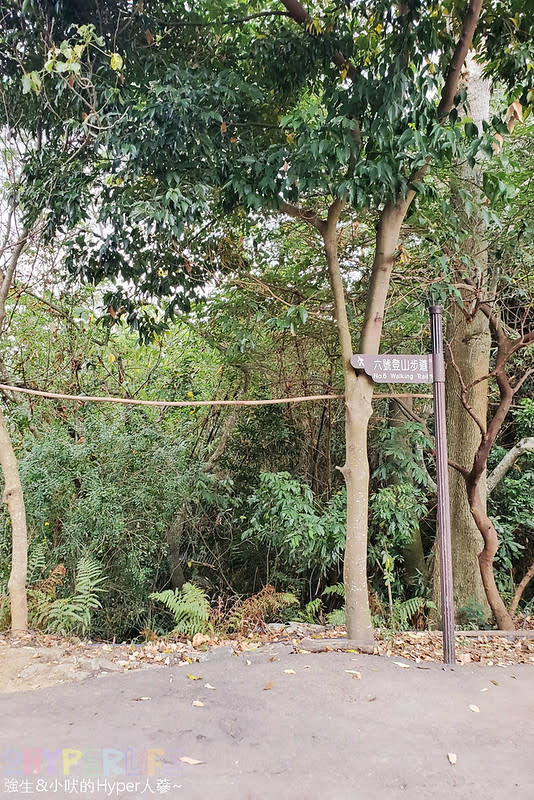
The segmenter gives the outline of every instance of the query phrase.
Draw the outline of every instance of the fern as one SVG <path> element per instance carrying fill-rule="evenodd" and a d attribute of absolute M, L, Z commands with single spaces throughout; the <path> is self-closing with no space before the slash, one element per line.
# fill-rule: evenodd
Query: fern
<path fill-rule="evenodd" d="M 181 590 L 166 590 L 149 594 L 150 598 L 161 602 L 173 614 L 175 623 L 174 632 L 187 636 L 193 636 L 198 633 L 205 633 L 209 628 L 209 618 L 210 608 L 208 598 L 202 589 L 190 583 L 185 583 Z"/>
<path fill-rule="evenodd" d="M 27 570 L 28 574 L 28 582 L 31 584 L 40 578 L 47 565 L 46 550 L 46 544 L 41 540 L 38 541 L 34 540 L 31 544 L 28 555 L 28 566 Z"/>
<path fill-rule="evenodd" d="M 317 623 L 319 620 L 319 615 L 321 611 L 322 601 L 321 603 L 321 598 L 315 598 L 315 599 L 307 603 L 305 607 L 303 616 L 305 622 L 310 623 Z"/>
<path fill-rule="evenodd" d="M 406 628 L 414 617 L 425 609 L 435 607 L 434 603 L 422 597 L 413 597 L 401 603 L 395 604 L 393 608 L 394 616 L 394 622 L 401 628 Z"/>
<path fill-rule="evenodd" d="M 331 625 L 337 626 L 341 626 L 346 624 L 346 619 L 345 608 L 336 609 L 331 612 L 327 614 L 326 619 L 327 623 Z"/>
<path fill-rule="evenodd" d="M 322 593 L 324 595 L 336 595 L 345 598 L 345 587 L 343 583 L 339 581 L 339 583 L 332 585 L 326 587 Z"/>
<path fill-rule="evenodd" d="M 102 591 L 101 584 L 104 580 L 101 564 L 89 555 L 85 555 L 78 561 L 74 594 L 67 597 L 55 598 L 55 588 L 62 579 L 62 573 L 59 568 L 64 565 L 58 565 L 37 591 L 35 604 L 34 621 L 37 627 L 44 627 L 48 632 L 66 635 L 76 633 L 84 636 L 89 632 L 91 625 L 91 617 L 94 610 L 101 607 L 98 595 Z"/>
<path fill-rule="evenodd" d="M 232 611 L 227 624 L 228 630 L 244 634 L 259 630 L 265 630 L 266 622 L 280 619 L 284 611 L 291 606 L 298 605 L 298 599 L 293 593 L 276 591 L 273 586 L 267 585 L 257 594 L 237 603 Z"/>

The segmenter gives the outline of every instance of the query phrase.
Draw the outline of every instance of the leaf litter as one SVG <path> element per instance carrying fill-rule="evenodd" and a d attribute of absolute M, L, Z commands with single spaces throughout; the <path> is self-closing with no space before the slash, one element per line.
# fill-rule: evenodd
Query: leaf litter
<path fill-rule="evenodd" d="M 113 662 L 116 672 L 167 666 L 187 666 L 197 663 L 207 648 L 231 647 L 235 655 L 244 654 L 265 644 L 279 643 L 292 645 L 295 652 L 311 654 L 305 645 L 299 646 L 304 638 L 324 641 L 325 650 L 340 648 L 328 647 L 328 639 L 341 640 L 347 636 L 346 629 L 341 626 L 324 626 L 301 623 L 262 625 L 247 635 L 222 636 L 213 634 L 187 638 L 174 635 L 152 638 L 143 643 L 108 643 L 34 632 L 15 635 L 0 634 L 0 665 L 3 651 L 18 648 L 27 651 L 28 664 L 49 648 L 61 648 L 64 658 L 72 657 L 76 663 L 72 668 L 72 680 L 77 680 L 78 672 L 82 676 L 91 662 L 97 659 Z M 499 635 L 491 631 L 467 632 L 456 631 L 456 652 L 458 665 L 481 665 L 501 667 L 517 664 L 534 664 L 534 639 L 527 636 L 533 631 L 526 629 L 526 638 Z M 406 659 L 424 669 L 426 664 L 443 662 L 442 634 L 438 631 L 418 631 L 396 632 L 376 630 L 375 635 L 375 655 Z M 10 691 L 31 688 L 18 674 L 1 675 L 3 683 L 11 686 Z M 348 640 L 346 652 L 359 653 L 354 643 Z M 48 686 L 58 682 L 51 673 Z"/>

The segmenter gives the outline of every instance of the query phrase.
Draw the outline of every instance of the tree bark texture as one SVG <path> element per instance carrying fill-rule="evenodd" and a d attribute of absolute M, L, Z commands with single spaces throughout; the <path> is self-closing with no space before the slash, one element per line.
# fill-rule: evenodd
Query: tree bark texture
<path fill-rule="evenodd" d="M 404 569 L 406 578 L 410 584 L 417 579 L 420 573 L 426 581 L 427 575 L 427 568 L 425 560 L 420 528 L 418 524 L 412 535 L 412 539 L 406 545 L 404 549 Z M 405 398 L 403 401 L 402 406 L 394 399 L 390 401 L 390 425 L 393 427 L 398 427 L 404 424 L 409 419 L 403 409 L 403 405 L 409 410 L 413 410 L 413 398 Z M 397 445 L 406 452 L 411 452 L 411 445 L 407 437 L 404 435 Z M 392 478 L 392 483 L 399 483 L 400 479 L 396 472 Z M 394 457 L 390 459 L 394 463 Z"/>
<path fill-rule="evenodd" d="M 462 403 L 460 377 L 467 386 L 489 373 L 491 338 L 487 317 L 478 313 L 471 319 L 456 304 L 451 310 L 446 336 L 451 352 L 446 354 L 446 410 L 450 461 L 470 467 L 480 444 L 481 434 L 475 422 L 467 413 Z M 454 600 L 456 611 L 474 601 L 481 606 L 485 617 L 489 617 L 490 611 L 479 566 L 478 556 L 482 549 L 483 541 L 470 509 L 464 478 L 459 472 L 453 469 L 449 474 L 450 486 Z M 473 193 L 479 200 L 482 175 L 480 166 L 470 167 L 466 162 L 457 168 L 452 193 L 453 202 L 463 223 L 471 232 L 463 244 L 462 251 L 471 261 L 471 276 L 482 293 L 487 289 L 488 260 L 485 226 L 477 213 L 466 219 L 457 191 L 464 189 Z M 480 129 L 489 115 L 490 83 L 482 77 L 482 65 L 477 64 L 469 55 L 466 61 L 467 74 L 466 85 L 470 116 Z M 468 401 L 475 415 L 485 426 L 488 406 L 488 386 L 486 380 L 469 390 Z M 486 508 L 486 480 L 483 474 L 478 487 L 479 500 L 482 510 Z M 468 289 L 464 296 L 467 312 L 473 295 Z"/>
<path fill-rule="evenodd" d="M 350 363 L 353 349 L 346 309 L 344 287 L 339 267 L 336 228 L 343 204 L 336 200 L 331 207 L 326 221 L 321 231 L 323 237 L 343 362 L 345 389 L 345 464 L 340 468 L 345 480 L 347 492 L 347 522 L 344 570 L 346 619 L 349 636 L 363 646 L 369 647 L 373 640 L 373 633 L 368 600 L 367 575 L 368 502 L 369 486 L 369 464 L 367 450 L 368 423 L 372 413 L 373 382 L 362 372 L 357 374 Z M 411 191 L 406 199 L 386 206 L 381 213 L 376 238 L 376 247 L 359 352 L 373 354 L 379 352 L 385 307 L 401 226 L 414 195 Z"/>
<path fill-rule="evenodd" d="M 28 630 L 28 618 L 26 588 L 27 566 L 27 536 L 26 519 L 23 494 L 16 458 L 3 414 L 0 408 L 0 464 L 4 478 L 3 502 L 7 505 L 12 525 L 12 554 L 11 571 L 8 586 L 11 609 L 11 628 L 12 632 Z"/>

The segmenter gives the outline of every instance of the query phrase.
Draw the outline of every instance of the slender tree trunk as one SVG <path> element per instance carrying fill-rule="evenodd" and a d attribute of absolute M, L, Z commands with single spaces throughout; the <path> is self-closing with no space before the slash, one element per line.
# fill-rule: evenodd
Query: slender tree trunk
<path fill-rule="evenodd" d="M 336 227 L 343 205 L 337 202 L 332 205 L 323 232 L 324 246 L 334 300 L 335 314 L 343 361 L 345 396 L 345 464 L 339 468 L 345 479 L 347 494 L 347 513 L 346 544 L 344 564 L 345 602 L 347 626 L 350 637 L 363 647 L 372 647 L 374 638 L 368 598 L 367 577 L 367 546 L 369 467 L 367 452 L 367 429 L 372 410 L 373 385 L 369 378 L 357 375 L 350 363 L 352 344 L 346 308 L 344 288 L 339 266 Z"/>
<path fill-rule="evenodd" d="M 3 501 L 7 506 L 11 521 L 12 531 L 12 554 L 11 571 L 8 585 L 11 609 L 11 631 L 27 630 L 28 618 L 26 587 L 28 542 L 24 501 L 16 457 L 2 411 L 0 410 L 0 464 L 4 481 Z M 9 257 L 5 268 L 0 269 L 0 336 L 5 333 L 6 317 L 6 301 L 19 260 L 26 247 L 30 232 L 25 228 Z"/>
<path fill-rule="evenodd" d="M 357 374 L 351 365 L 352 347 L 349 324 L 346 311 L 345 296 L 338 258 L 336 228 L 343 204 L 337 200 L 331 207 L 322 231 L 334 303 L 336 322 L 340 342 L 344 373 L 345 399 L 345 464 L 340 469 L 345 479 L 347 491 L 347 524 L 344 569 L 346 620 L 349 636 L 364 648 L 373 644 L 373 632 L 368 601 L 367 572 L 368 501 L 369 487 L 369 464 L 367 450 L 368 423 L 372 413 L 373 382 L 362 372 Z M 374 354 L 379 352 L 386 300 L 401 226 L 413 196 L 411 191 L 406 200 L 386 206 L 381 213 L 376 239 L 376 247 L 359 352 Z"/>
<path fill-rule="evenodd" d="M 487 599 L 494 614 L 498 629 L 503 630 L 514 630 L 513 620 L 500 595 L 494 578 L 493 561 L 498 549 L 498 536 L 493 524 L 488 516 L 476 483 L 468 485 L 468 493 L 471 510 L 474 519 L 480 530 L 484 530 L 485 545 L 478 557 L 481 575 Z"/>
<path fill-rule="evenodd" d="M 27 565 L 27 536 L 26 519 L 23 495 L 16 458 L 3 414 L 0 408 L 0 463 L 4 478 L 3 502 L 7 504 L 12 526 L 12 551 L 11 572 L 8 584 L 11 609 L 11 628 L 12 632 L 27 630 L 28 620 L 26 589 Z"/>
<path fill-rule="evenodd" d="M 520 601 L 527 586 L 530 581 L 534 576 L 534 561 L 530 566 L 520 582 L 516 588 L 512 601 L 509 608 L 509 614 L 515 614 Z"/>
<path fill-rule="evenodd" d="M 480 443 L 480 430 L 465 410 L 461 401 L 459 371 L 465 384 L 469 385 L 489 372 L 491 337 L 487 318 L 482 313 L 470 318 L 456 304 L 451 308 L 446 334 L 450 347 L 450 354 L 446 352 L 446 406 L 449 458 L 453 462 L 468 466 L 472 463 Z M 456 611 L 474 602 L 481 607 L 486 618 L 491 614 L 479 565 L 478 557 L 483 547 L 483 540 L 472 515 L 462 474 L 455 470 L 450 470 L 451 521 L 454 601 Z M 479 200 L 483 169 L 478 163 L 473 169 L 465 162 L 457 167 L 452 185 L 452 199 L 460 219 L 470 233 L 462 245 L 462 254 L 469 257 L 471 264 L 471 276 L 482 293 L 488 290 L 488 257 L 485 225 L 479 214 L 475 213 L 467 218 L 458 191 L 466 190 L 474 195 L 475 202 Z M 467 112 L 481 131 L 483 121 L 489 118 L 490 82 L 482 77 L 483 66 L 475 62 L 473 55 L 469 54 L 466 60 L 467 76 L 465 84 L 469 106 Z M 476 416 L 486 423 L 488 400 L 488 381 L 483 381 L 470 390 L 468 400 Z M 484 473 L 478 486 L 478 503 L 485 514 L 486 507 L 486 479 Z M 434 593 L 439 595 L 439 559 L 436 559 Z M 467 312 L 473 296 L 468 290 L 464 295 Z"/>

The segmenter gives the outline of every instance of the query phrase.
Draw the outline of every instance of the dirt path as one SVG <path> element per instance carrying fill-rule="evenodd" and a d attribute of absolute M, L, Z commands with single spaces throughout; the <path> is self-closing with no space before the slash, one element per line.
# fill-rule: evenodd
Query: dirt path
<path fill-rule="evenodd" d="M 450 668 L 434 662 L 359 655 L 350 652 L 296 653 L 292 644 L 276 642 L 240 652 L 226 646 L 199 653 L 202 660 L 120 674 L 101 669 L 79 682 L 0 697 L 2 725 L 0 733 L 0 795 L 18 793 L 55 798 L 71 798 L 76 794 L 103 800 L 107 797 L 136 798 L 158 797 L 227 800 L 387 800 L 399 798 L 443 800 L 466 796 L 473 800 L 530 800 L 534 795 L 534 700 L 532 667 L 524 664 L 486 666 L 470 663 Z"/>

